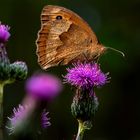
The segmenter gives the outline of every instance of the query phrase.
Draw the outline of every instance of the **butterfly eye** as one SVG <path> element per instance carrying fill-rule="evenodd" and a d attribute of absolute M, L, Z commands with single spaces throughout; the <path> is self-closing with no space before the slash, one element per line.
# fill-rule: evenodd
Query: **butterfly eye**
<path fill-rule="evenodd" d="M 60 16 L 56 16 L 56 18 L 57 20 L 61 20 L 62 18 L 62 16 L 58 15 Z"/>

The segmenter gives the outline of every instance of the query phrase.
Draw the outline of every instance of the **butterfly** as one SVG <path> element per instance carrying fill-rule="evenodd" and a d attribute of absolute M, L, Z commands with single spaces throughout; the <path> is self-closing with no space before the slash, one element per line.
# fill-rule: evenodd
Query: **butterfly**
<path fill-rule="evenodd" d="M 38 62 L 42 68 L 43 69 L 47 69 L 47 68 L 59 65 L 66 65 L 72 62 L 77 61 L 93 61 L 97 60 L 100 56 L 102 54 L 108 49 L 101 44 L 100 44 L 95 34 L 89 25 L 78 15 L 72 11 L 63 7 L 50 5 L 48 5 L 43 8 L 41 15 L 41 28 L 38 33 L 38 36 L 36 42 L 37 48 L 36 53 L 38 57 Z"/>

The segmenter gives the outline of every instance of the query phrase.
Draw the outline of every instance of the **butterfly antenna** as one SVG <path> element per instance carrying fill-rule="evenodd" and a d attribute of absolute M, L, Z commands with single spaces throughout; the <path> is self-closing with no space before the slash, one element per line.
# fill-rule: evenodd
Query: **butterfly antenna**
<path fill-rule="evenodd" d="M 121 51 L 114 48 L 108 47 L 106 47 L 106 48 L 114 51 L 120 53 L 124 58 L 125 56 L 125 54 Z"/>

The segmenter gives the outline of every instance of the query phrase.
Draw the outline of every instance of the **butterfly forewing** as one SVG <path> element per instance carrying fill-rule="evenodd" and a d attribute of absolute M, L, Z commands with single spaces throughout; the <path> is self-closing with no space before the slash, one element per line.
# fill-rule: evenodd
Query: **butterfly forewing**
<path fill-rule="evenodd" d="M 90 59 L 92 59 L 92 55 L 94 56 L 97 51 L 98 54 L 98 46 L 97 48 L 98 41 L 95 34 L 93 32 L 90 27 L 83 19 L 73 12 L 65 8 L 57 6 L 52 6 L 48 5 L 50 6 L 45 6 L 42 11 L 41 18 L 41 28 L 38 34 L 38 37 L 36 42 L 37 46 L 37 49 L 38 61 L 42 68 L 44 69 L 61 64 L 61 65 L 65 65 L 73 61 L 78 59 L 82 61 L 85 59 L 85 54 L 89 56 Z"/>

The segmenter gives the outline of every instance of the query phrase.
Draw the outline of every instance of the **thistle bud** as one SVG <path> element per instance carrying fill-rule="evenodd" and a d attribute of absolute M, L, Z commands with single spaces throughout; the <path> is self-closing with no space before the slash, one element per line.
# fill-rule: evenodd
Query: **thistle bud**
<path fill-rule="evenodd" d="M 26 78 L 28 70 L 26 63 L 21 61 L 16 61 L 18 62 L 15 62 L 11 64 L 10 65 L 11 70 L 10 73 L 10 78 L 14 80 L 24 80 Z"/>

